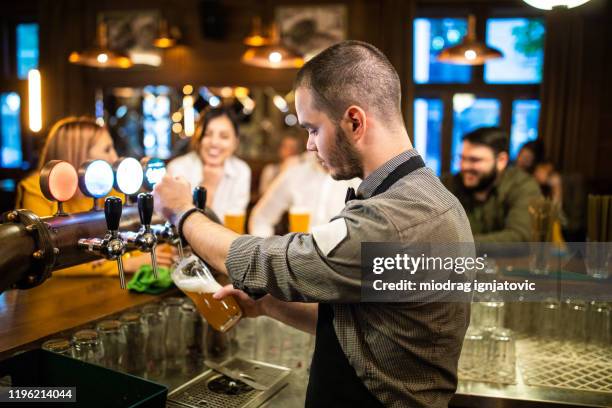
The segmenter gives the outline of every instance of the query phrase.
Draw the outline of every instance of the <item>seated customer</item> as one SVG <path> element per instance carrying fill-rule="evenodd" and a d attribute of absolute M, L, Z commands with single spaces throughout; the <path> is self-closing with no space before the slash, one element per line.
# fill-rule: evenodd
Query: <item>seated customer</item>
<path fill-rule="evenodd" d="M 348 181 L 335 181 L 320 164 L 315 153 L 304 153 L 304 160 L 300 163 L 292 166 L 279 175 L 253 209 L 249 221 L 249 231 L 253 236 L 268 237 L 274 235 L 274 227 L 281 219 L 282 215 L 293 207 L 299 207 L 301 211 L 306 210 L 310 215 L 309 220 L 310 228 L 327 223 L 344 208 L 346 195 L 348 187 L 358 188 L 360 180 L 356 178 Z"/>
<path fill-rule="evenodd" d="M 515 162 L 515 166 L 522 169 L 527 172 L 532 174 L 537 165 L 543 160 L 544 152 L 543 146 L 539 140 L 535 140 L 523 144 L 518 154 Z"/>
<path fill-rule="evenodd" d="M 299 138 L 292 136 L 284 136 L 281 141 L 278 150 L 278 156 L 279 162 L 267 164 L 263 169 L 260 177 L 259 188 L 259 195 L 262 196 L 270 186 L 277 176 L 290 166 L 299 162 L 300 142 Z"/>
<path fill-rule="evenodd" d="M 476 242 L 516 242 L 529 241 L 531 236 L 529 205 L 532 200 L 541 196 L 539 187 L 531 176 L 519 168 L 508 166 L 508 135 L 500 128 L 480 128 L 464 136 L 461 157 L 461 169 L 458 174 L 443 179 L 444 184 L 460 200 L 468 216 Z"/>
<path fill-rule="evenodd" d="M 533 176 L 540 187 L 542 194 L 552 200 L 556 205 L 561 205 L 562 201 L 563 192 L 561 175 L 556 170 L 553 163 L 548 160 L 543 160 L 536 165 L 533 172 Z"/>
<path fill-rule="evenodd" d="M 245 212 L 250 200 L 251 171 L 248 164 L 234 155 L 239 143 L 239 132 L 238 123 L 233 112 L 225 108 L 212 108 L 202 113 L 194 135 L 192 139 L 192 152 L 176 158 L 169 163 L 167 169 L 169 174 L 186 178 L 191 185 L 192 189 L 198 186 L 204 186 L 207 190 L 207 204 L 222 221 L 226 212 Z"/>
<path fill-rule="evenodd" d="M 17 189 L 17 195 L 16 208 L 29 209 L 39 216 L 50 216 L 57 212 L 57 203 L 49 201 L 45 198 L 40 188 L 40 179 L 39 172 L 46 163 L 51 160 L 64 160 L 71 164 L 77 169 L 85 161 L 98 159 L 107 161 L 112 164 L 117 158 L 112 139 L 107 129 L 98 125 L 93 118 L 81 117 L 70 117 L 59 121 L 53 126 L 48 135 L 39 160 L 38 169 L 20 182 Z M 115 261 L 99 260 L 54 272 L 55 275 L 72 274 L 92 274 L 117 275 L 117 265 Z M 64 211 L 71 213 L 85 212 L 91 210 L 93 203 L 92 199 L 85 196 L 77 189 L 76 195 L 64 204 Z M 125 272 L 136 272 L 141 265 L 150 263 L 150 255 L 137 252 L 124 255 L 123 262 Z M 160 245 L 157 251 L 158 264 L 162 266 L 168 266 L 172 264 L 171 254 Z M 122 197 L 123 193 L 111 192 L 111 194 Z"/>

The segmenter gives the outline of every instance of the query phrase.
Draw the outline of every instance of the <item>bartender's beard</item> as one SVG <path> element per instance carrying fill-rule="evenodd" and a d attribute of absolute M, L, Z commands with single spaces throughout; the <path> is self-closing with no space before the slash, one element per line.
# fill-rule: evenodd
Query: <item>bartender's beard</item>
<path fill-rule="evenodd" d="M 356 149 L 340 126 L 336 125 L 334 149 L 329 154 L 328 159 L 326 164 L 332 178 L 336 180 L 349 180 L 356 177 L 363 178 L 363 166 L 361 154 Z"/>
<path fill-rule="evenodd" d="M 476 193 L 483 192 L 488 190 L 492 187 L 495 182 L 497 178 L 498 174 L 497 168 L 495 166 L 488 172 L 481 175 L 480 176 L 477 184 L 473 186 L 469 187 L 463 184 L 463 178 L 461 179 L 464 189 L 469 192 Z M 473 174 L 477 174 L 478 173 L 467 171 Z"/>

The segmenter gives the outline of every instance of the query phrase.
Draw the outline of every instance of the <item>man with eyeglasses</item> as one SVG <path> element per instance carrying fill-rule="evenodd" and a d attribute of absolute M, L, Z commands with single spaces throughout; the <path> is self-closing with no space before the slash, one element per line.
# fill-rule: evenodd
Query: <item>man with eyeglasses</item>
<path fill-rule="evenodd" d="M 463 137 L 460 172 L 453 176 L 442 179 L 447 188 L 456 195 L 467 213 L 476 242 L 521 242 L 530 240 L 530 217 L 528 208 L 530 203 L 541 194 L 536 182 L 524 171 L 516 167 L 509 167 L 508 142 L 509 138 L 506 132 L 501 129 L 493 127 L 484 127 L 467 134 Z"/>

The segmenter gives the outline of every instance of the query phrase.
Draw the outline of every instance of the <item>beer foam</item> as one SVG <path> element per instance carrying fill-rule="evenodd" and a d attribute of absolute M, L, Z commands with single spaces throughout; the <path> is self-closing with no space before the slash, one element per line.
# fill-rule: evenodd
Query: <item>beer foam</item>
<path fill-rule="evenodd" d="M 186 291 L 194 293 L 214 293 L 223 287 L 217 282 L 213 280 L 207 281 L 201 278 L 197 277 L 190 277 L 176 280 L 175 283 L 182 291 Z"/>
<path fill-rule="evenodd" d="M 224 214 L 227 216 L 233 216 L 235 217 L 244 216 L 246 215 L 244 210 L 236 209 L 229 209 L 231 210 L 226 210 Z"/>
<path fill-rule="evenodd" d="M 291 214 L 300 215 L 309 215 L 311 211 L 310 210 L 308 207 L 304 206 L 291 206 L 289 210 L 290 215 Z"/>

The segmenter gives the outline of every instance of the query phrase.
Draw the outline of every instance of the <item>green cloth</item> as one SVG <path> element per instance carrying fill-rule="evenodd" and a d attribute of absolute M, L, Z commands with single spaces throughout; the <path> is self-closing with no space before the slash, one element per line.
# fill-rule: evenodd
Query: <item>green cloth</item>
<path fill-rule="evenodd" d="M 132 291 L 143 293 L 154 294 L 154 295 L 162 293 L 174 285 L 171 277 L 171 273 L 169 269 L 165 267 L 158 267 L 158 273 L 159 279 L 155 279 L 153 275 L 153 268 L 149 265 L 143 265 L 138 270 L 133 277 L 127 284 L 127 288 Z"/>
<path fill-rule="evenodd" d="M 464 189 L 459 174 L 441 179 L 446 187 L 459 199 L 467 214 L 475 241 L 488 243 L 501 242 L 526 242 L 531 240 L 531 220 L 528 208 L 530 203 L 535 199 L 541 197 L 541 192 L 539 186 L 529 174 L 516 167 L 511 167 L 504 170 L 497 180 L 486 200 L 482 202 L 475 200 L 472 194 Z"/>

